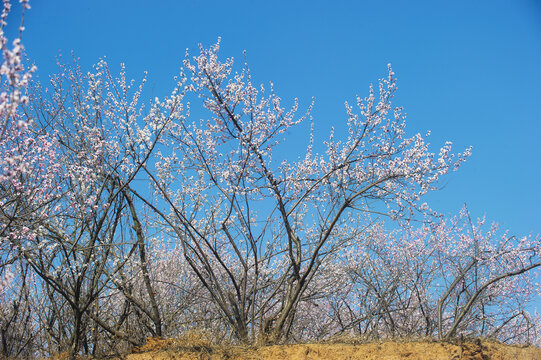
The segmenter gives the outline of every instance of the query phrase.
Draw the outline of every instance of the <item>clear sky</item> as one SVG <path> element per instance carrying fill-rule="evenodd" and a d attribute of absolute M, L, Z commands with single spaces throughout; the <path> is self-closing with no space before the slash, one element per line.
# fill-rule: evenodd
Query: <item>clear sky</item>
<path fill-rule="evenodd" d="M 26 16 L 23 42 L 42 79 L 55 70 L 55 60 L 59 52 L 68 58 L 72 49 L 86 69 L 104 55 L 111 66 L 125 62 L 130 76 L 140 78 L 144 69 L 149 71 L 151 88 L 155 96 L 165 95 L 172 87 L 172 77 L 177 74 L 187 47 L 196 52 L 198 42 L 208 47 L 221 35 L 224 55 L 242 59 L 242 50 L 246 50 L 252 71 L 260 82 L 274 81 L 276 92 L 284 99 L 298 97 L 304 107 L 315 97 L 314 119 L 318 138 L 323 139 L 331 126 L 342 129 L 346 118 L 343 103 L 358 94 L 365 97 L 369 84 L 386 75 L 386 65 L 391 62 L 398 79 L 398 93 L 394 104 L 405 107 L 409 133 L 432 131 L 430 139 L 434 152 L 446 139 L 454 142 L 456 152 L 473 145 L 473 156 L 460 170 L 446 179 L 443 190 L 430 196 L 430 205 L 442 213 L 456 213 L 465 202 L 475 218 L 486 213 L 487 219 L 498 221 L 516 235 L 541 233 L 541 0 L 432 1 L 239 1 L 163 0 L 159 1 L 117 0 L 31 0 L 32 8 Z M 13 37 L 17 25 L 12 16 L 8 33 Z"/>

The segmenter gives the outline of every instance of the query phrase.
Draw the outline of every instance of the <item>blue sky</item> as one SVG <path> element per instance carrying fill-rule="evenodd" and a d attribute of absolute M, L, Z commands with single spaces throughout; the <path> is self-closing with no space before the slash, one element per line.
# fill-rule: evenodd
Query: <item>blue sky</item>
<path fill-rule="evenodd" d="M 475 218 L 486 214 L 488 219 L 497 221 L 516 235 L 541 233 L 541 2 L 534 0 L 498 1 L 231 1 L 169 0 L 158 1 L 116 0 L 75 1 L 71 0 L 33 0 L 25 21 L 24 44 L 42 79 L 55 70 L 56 57 L 61 53 L 68 58 L 72 49 L 86 69 L 104 55 L 111 66 L 125 62 L 130 76 L 140 78 L 144 70 L 149 70 L 151 90 L 155 96 L 165 95 L 171 88 L 187 48 L 197 51 L 198 42 L 208 47 L 221 35 L 223 55 L 242 58 L 242 51 L 246 49 L 252 71 L 259 82 L 274 81 L 276 92 L 284 99 L 298 97 L 304 107 L 315 97 L 314 119 L 318 138 L 324 140 L 331 126 L 342 129 L 346 118 L 343 103 L 358 94 L 364 97 L 370 84 L 386 74 L 386 64 L 391 62 L 398 79 L 398 94 L 393 104 L 405 107 L 409 133 L 432 131 L 430 139 L 434 152 L 446 139 L 454 142 L 456 152 L 473 145 L 473 156 L 459 171 L 446 178 L 443 190 L 430 196 L 430 205 L 442 213 L 456 213 L 465 202 Z M 12 15 L 8 33 L 13 37 L 17 25 Z"/>

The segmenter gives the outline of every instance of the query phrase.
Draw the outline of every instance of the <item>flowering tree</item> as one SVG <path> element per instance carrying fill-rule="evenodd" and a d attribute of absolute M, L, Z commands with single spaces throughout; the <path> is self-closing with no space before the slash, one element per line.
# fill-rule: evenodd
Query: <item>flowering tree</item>
<path fill-rule="evenodd" d="M 22 56 L 23 48 L 21 44 L 21 34 L 14 41 L 12 49 L 4 33 L 7 24 L 6 20 L 11 7 L 9 1 L 4 1 L 2 13 L 0 19 L 0 45 L 2 53 L 2 64 L 0 68 L 1 79 L 0 84 L 0 170 L 0 240 L 4 246 L 8 236 L 12 231 L 11 224 L 20 213 L 18 199 L 13 199 L 12 194 L 25 195 L 32 189 L 24 189 L 19 179 L 31 170 L 35 162 L 33 157 L 26 154 L 33 149 L 32 143 L 34 139 L 29 135 L 28 124 L 20 119 L 19 106 L 27 101 L 27 97 L 22 95 L 33 70 L 25 71 L 22 62 Z M 23 9 L 29 7 L 25 1 Z M 23 29 L 22 24 L 20 28 L 21 33 Z M 2 267 L 2 273 L 6 269 Z"/>
<path fill-rule="evenodd" d="M 210 114 L 199 122 L 178 122 L 172 127 L 164 143 L 171 149 L 166 153 L 157 153 L 156 174 L 146 169 L 160 199 L 169 206 L 165 209 L 153 206 L 182 243 L 186 260 L 219 307 L 240 341 L 246 342 L 258 332 L 273 342 L 284 339 L 293 325 L 299 302 L 326 257 L 338 251 L 344 243 L 361 236 L 370 222 L 366 222 L 367 214 L 379 213 L 394 219 L 409 219 L 417 213 L 424 213 L 429 209 L 421 200 L 421 196 L 434 189 L 439 177 L 456 168 L 469 154 L 469 150 L 454 159 L 448 142 L 434 157 L 421 135 L 406 137 L 404 119 L 399 110 L 390 104 L 397 85 L 393 72 L 379 83 L 378 95 L 371 87 L 368 98 L 357 98 L 358 113 L 346 103 L 348 139 L 337 140 L 332 133 L 322 154 L 316 154 L 312 140 L 297 162 L 277 159 L 273 154 L 282 142 L 283 134 L 302 122 L 307 116 L 296 119 L 297 104 L 289 112 L 281 104 L 281 99 L 271 90 L 254 86 L 247 65 L 234 74 L 232 58 L 222 62 L 218 59 L 219 43 L 208 49 L 201 49 L 200 56 L 186 59 L 185 66 L 191 74 L 190 86 Z"/>
<path fill-rule="evenodd" d="M 471 220 L 465 207 L 458 217 L 451 220 L 449 225 L 442 224 L 433 230 L 437 242 L 434 246 L 434 251 L 441 256 L 437 262 L 440 284 L 435 292 L 440 294 L 437 302 L 438 332 L 440 338 L 450 339 L 458 333 L 477 334 L 484 336 L 495 337 L 500 333 L 507 333 L 518 339 L 528 338 L 525 332 L 534 331 L 532 321 L 528 318 L 525 307 L 535 294 L 535 285 L 531 276 L 524 274 L 541 266 L 541 242 L 539 238 L 526 237 L 518 238 L 511 236 L 507 232 L 499 233 L 498 224 L 492 224 L 488 231 L 483 231 L 484 219 L 479 220 L 475 225 Z"/>
<path fill-rule="evenodd" d="M 364 241 L 350 248 L 333 266 L 341 270 L 340 279 L 333 280 L 340 290 L 327 298 L 333 301 L 333 315 L 327 325 L 335 334 L 350 333 L 366 338 L 411 337 L 428 336 L 443 339 L 451 339 L 457 336 L 480 336 L 501 339 L 507 341 L 527 342 L 535 340 L 538 336 L 535 318 L 528 313 L 526 307 L 536 294 L 534 279 L 530 271 L 541 266 L 540 256 L 541 240 L 530 237 L 515 238 L 499 230 L 497 224 L 492 224 L 487 231 L 483 219 L 474 224 L 465 208 L 456 217 L 400 230 L 388 231 L 378 225 L 370 229 L 371 235 Z"/>
<path fill-rule="evenodd" d="M 55 141 L 37 127 L 35 123 L 25 118 L 22 107 L 28 103 L 26 90 L 35 67 L 25 68 L 23 61 L 24 48 L 21 42 L 24 25 L 24 12 L 30 8 L 27 0 L 20 1 L 22 5 L 22 13 L 18 36 L 11 44 L 6 37 L 7 18 L 11 8 L 10 1 L 4 0 L 0 19 L 0 45 L 2 56 L 0 87 L 0 275 L 2 279 L 0 283 L 0 354 L 7 357 L 16 356 L 30 356 L 38 341 L 36 335 L 38 326 L 32 321 L 38 300 L 33 283 L 34 275 L 30 270 L 29 266 L 21 261 L 19 244 L 34 237 L 35 233 L 31 229 L 33 224 L 46 216 L 44 208 L 52 198 L 53 174 L 56 169 Z"/>
<path fill-rule="evenodd" d="M 39 84 L 35 82 L 26 116 L 39 124 L 42 129 L 55 136 L 58 142 L 58 170 L 55 175 L 56 197 L 46 207 L 49 216 L 35 223 L 31 230 L 34 236 L 17 245 L 23 257 L 43 280 L 50 295 L 57 294 L 63 298 L 72 312 L 71 333 L 63 323 L 56 328 L 62 331 L 56 335 L 65 348 L 69 343 L 70 353 L 73 357 L 85 343 L 85 328 L 99 326 L 115 336 L 137 344 L 133 339 L 121 332 L 117 326 L 103 321 L 96 305 L 112 285 L 154 323 L 148 328 L 153 336 L 161 336 L 161 321 L 151 282 L 146 259 L 146 244 L 136 208 L 128 189 L 148 159 L 167 124 L 182 111 L 181 103 L 182 95 L 172 96 L 166 104 L 151 104 L 150 112 L 144 116 L 140 98 L 144 81 L 137 87 L 127 80 L 123 68 L 118 79 L 112 76 L 105 61 L 100 61 L 89 74 L 83 74 L 77 64 L 70 66 L 59 64 L 61 75 L 51 76 L 49 97 L 45 97 Z M 146 296 L 151 299 L 148 305 L 133 294 L 128 283 L 135 274 L 125 275 L 122 269 L 135 252 L 140 256 L 138 265 L 144 281 Z M 64 340 L 62 334 L 69 335 Z"/>

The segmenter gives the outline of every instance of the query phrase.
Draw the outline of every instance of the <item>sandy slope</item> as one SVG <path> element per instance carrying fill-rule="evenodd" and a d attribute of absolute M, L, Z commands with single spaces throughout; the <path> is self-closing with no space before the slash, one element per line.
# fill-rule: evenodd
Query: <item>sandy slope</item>
<path fill-rule="evenodd" d="M 190 343 L 180 340 L 158 340 L 150 339 L 146 345 L 127 356 L 126 360 L 140 360 L 155 359 L 159 360 L 218 359 L 260 360 L 280 359 L 305 360 L 326 359 L 338 360 L 347 359 L 372 359 L 376 360 L 409 359 L 444 360 L 442 359 L 508 360 L 541 360 L 541 349 L 534 347 L 523 347 L 511 346 L 493 342 L 483 342 L 477 341 L 460 344 L 455 344 L 435 342 L 387 342 L 364 344 L 309 344 L 278 346 L 264 346 L 256 349 L 236 346 L 222 347 L 211 346 L 206 343 L 198 341 Z"/>

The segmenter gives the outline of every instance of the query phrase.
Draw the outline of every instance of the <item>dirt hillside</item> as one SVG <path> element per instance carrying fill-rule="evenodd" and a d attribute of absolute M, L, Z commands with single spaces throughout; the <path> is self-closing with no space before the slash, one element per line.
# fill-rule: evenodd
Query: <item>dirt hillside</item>
<path fill-rule="evenodd" d="M 150 339 L 144 347 L 134 349 L 133 353 L 127 356 L 126 360 L 148 360 L 152 359 L 163 360 L 216 360 L 220 359 L 257 360 L 283 359 L 300 360 L 316 360 L 320 359 L 345 360 L 361 359 L 366 360 L 392 360 L 396 359 L 443 360 L 473 359 L 478 360 L 541 360 L 541 349 L 532 346 L 524 347 L 506 345 L 495 342 L 488 342 L 474 341 L 458 344 L 435 342 L 395 342 L 391 341 L 365 344 L 307 344 L 276 346 L 264 346 L 257 348 L 251 348 L 236 346 L 213 346 L 199 338 L 192 341 L 180 340 L 164 340 Z"/>

